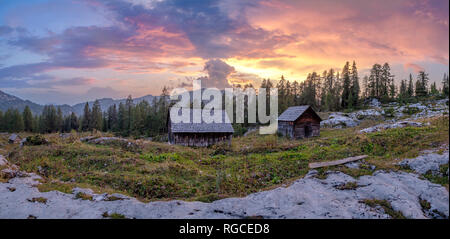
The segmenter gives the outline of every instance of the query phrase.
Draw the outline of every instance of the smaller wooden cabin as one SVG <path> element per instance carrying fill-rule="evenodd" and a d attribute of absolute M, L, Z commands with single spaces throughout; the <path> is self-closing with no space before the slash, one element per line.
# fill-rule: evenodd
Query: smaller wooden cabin
<path fill-rule="evenodd" d="M 302 138 L 306 138 L 320 135 L 320 123 L 322 120 L 312 108 L 308 104 L 303 106 L 296 106 L 290 107 L 285 111 L 278 117 L 278 132 L 286 137 L 298 139 Z"/>
<path fill-rule="evenodd" d="M 231 145 L 232 134 L 235 133 L 231 123 L 226 123 L 225 119 L 228 118 L 229 119 L 227 114 L 225 110 L 220 111 L 222 118 L 222 123 L 207 123 L 203 121 L 203 119 L 201 123 L 193 123 L 193 114 L 201 114 L 201 109 L 190 109 L 190 123 L 186 123 L 182 122 L 178 123 L 174 123 L 170 118 L 170 109 L 169 111 L 167 124 L 168 128 L 168 140 L 170 144 L 176 144 L 185 146 L 189 146 L 204 147 L 215 144 L 219 142 L 227 142 Z"/>

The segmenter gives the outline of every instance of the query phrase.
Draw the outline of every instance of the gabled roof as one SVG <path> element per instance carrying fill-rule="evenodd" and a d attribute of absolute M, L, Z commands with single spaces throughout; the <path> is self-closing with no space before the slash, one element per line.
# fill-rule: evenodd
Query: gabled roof
<path fill-rule="evenodd" d="M 208 123 L 204 122 L 202 117 L 202 123 L 193 123 L 193 113 L 201 115 L 202 111 L 201 109 L 190 109 L 190 123 L 177 123 L 171 122 L 171 131 L 174 133 L 235 133 L 231 123 L 226 123 L 225 119 L 229 119 L 229 118 L 225 110 L 218 111 L 222 114 L 222 123 L 214 123 L 216 122 Z M 170 110 L 168 117 L 170 121 Z M 178 113 L 181 115 L 181 112 Z"/>
<path fill-rule="evenodd" d="M 278 117 L 278 121 L 295 121 L 305 112 L 310 108 L 311 108 L 311 110 L 319 119 L 321 122 L 321 119 L 309 105 L 303 105 L 301 106 L 294 106 L 290 107 L 286 110 Z"/>

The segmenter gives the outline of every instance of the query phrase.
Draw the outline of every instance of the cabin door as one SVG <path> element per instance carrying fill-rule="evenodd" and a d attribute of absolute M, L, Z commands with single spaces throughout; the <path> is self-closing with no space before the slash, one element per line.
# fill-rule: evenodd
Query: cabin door
<path fill-rule="evenodd" d="M 312 130 L 311 125 L 305 125 L 304 128 L 304 133 L 306 138 L 311 137 L 312 133 Z"/>

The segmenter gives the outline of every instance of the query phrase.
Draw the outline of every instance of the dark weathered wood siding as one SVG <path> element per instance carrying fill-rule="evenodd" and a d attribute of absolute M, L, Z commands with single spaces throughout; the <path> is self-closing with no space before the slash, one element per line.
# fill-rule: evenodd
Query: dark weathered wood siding
<path fill-rule="evenodd" d="M 231 140 L 234 130 L 231 123 L 226 123 L 228 116 L 225 111 L 222 111 L 222 122 L 205 123 L 202 119 L 202 123 L 187 123 L 183 122 L 177 123 L 172 122 L 170 118 L 170 110 L 167 117 L 168 136 L 168 140 L 170 144 L 175 144 L 187 146 L 192 146 L 203 147 L 222 142 L 226 142 L 231 145 Z M 191 109 L 190 114 L 190 119 L 192 119 L 194 113 L 201 113 L 201 109 Z"/>
<path fill-rule="evenodd" d="M 310 108 L 303 113 L 296 121 L 278 121 L 278 132 L 283 135 L 290 138 L 295 138 L 297 139 L 309 137 L 320 136 L 320 120 Z"/>
<path fill-rule="evenodd" d="M 212 145 L 221 142 L 226 142 L 229 144 L 231 144 L 232 133 L 173 133 L 169 132 L 169 142 L 172 144 L 176 144 L 185 146 L 189 146 L 204 147 Z"/>

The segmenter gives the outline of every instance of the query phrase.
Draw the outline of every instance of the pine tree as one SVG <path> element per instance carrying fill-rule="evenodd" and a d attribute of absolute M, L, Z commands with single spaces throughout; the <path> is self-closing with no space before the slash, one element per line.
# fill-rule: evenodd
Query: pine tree
<path fill-rule="evenodd" d="M 381 81 L 382 75 L 382 66 L 379 64 L 374 64 L 371 70 L 371 72 L 369 77 L 369 81 L 368 88 L 369 86 L 370 97 L 380 98 L 382 92 L 381 88 L 381 84 L 382 80 Z"/>
<path fill-rule="evenodd" d="M 3 112 L 0 110 L 0 132 L 1 132 L 5 131 L 6 125 L 5 121 L 4 120 Z"/>
<path fill-rule="evenodd" d="M 73 111 L 70 116 L 70 130 L 78 130 L 79 128 L 79 121 L 75 113 Z"/>
<path fill-rule="evenodd" d="M 380 88 L 379 93 L 380 93 L 379 97 L 385 101 L 389 98 L 391 85 L 393 81 L 393 76 L 390 71 L 390 67 L 388 63 L 387 62 L 382 66 L 381 73 L 380 84 Z"/>
<path fill-rule="evenodd" d="M 64 120 L 61 108 L 59 106 L 57 109 L 56 121 L 55 126 L 56 126 L 55 131 L 62 131 L 63 127 Z"/>
<path fill-rule="evenodd" d="M 24 110 L 23 112 L 24 130 L 27 132 L 32 132 L 33 130 L 33 116 L 31 111 L 28 105 L 27 105 Z"/>
<path fill-rule="evenodd" d="M 278 98 L 279 102 L 278 103 L 279 107 L 279 111 L 282 112 L 287 109 L 288 105 L 287 107 L 286 96 L 287 96 L 286 91 L 286 81 L 283 75 L 282 74 L 280 81 L 279 80 L 275 88 L 278 88 Z"/>
<path fill-rule="evenodd" d="M 52 105 L 46 105 L 48 106 L 44 106 L 42 115 L 41 116 L 41 125 L 40 127 L 42 132 L 47 133 L 51 133 L 56 131 L 59 130 L 57 124 L 57 112 L 54 106 Z"/>
<path fill-rule="evenodd" d="M 346 63 L 342 71 L 343 84 L 342 95 L 342 100 L 341 104 L 342 108 L 347 109 L 349 104 L 349 98 L 351 90 L 351 80 L 350 75 L 349 62 L 346 62 Z"/>
<path fill-rule="evenodd" d="M 421 97 L 426 96 L 428 93 L 428 80 L 429 82 L 428 74 L 423 71 L 420 71 L 417 78 L 416 85 L 416 96 Z"/>
<path fill-rule="evenodd" d="M 351 92 L 352 108 L 355 107 L 357 107 L 359 103 L 359 97 L 360 89 L 358 73 L 355 61 L 353 61 L 353 63 L 351 73 L 351 81 L 352 85 L 351 88 Z"/>
<path fill-rule="evenodd" d="M 125 105 L 121 102 L 119 103 L 118 118 L 118 127 L 117 131 L 120 132 L 121 132 L 125 131 L 126 125 L 126 112 Z"/>
<path fill-rule="evenodd" d="M 126 135 L 130 135 L 131 131 L 132 121 L 132 117 L 134 105 L 133 100 L 131 95 L 129 95 L 126 101 L 125 106 L 125 110 L 124 127 L 124 134 Z"/>
<path fill-rule="evenodd" d="M 17 109 L 8 109 L 5 113 L 3 117 L 4 124 L 3 129 L 9 132 L 20 132 L 24 130 L 24 123 L 22 115 Z"/>
<path fill-rule="evenodd" d="M 396 87 L 394 81 L 395 80 L 392 80 L 390 85 L 389 88 L 389 95 L 391 99 L 394 99 L 396 96 Z"/>
<path fill-rule="evenodd" d="M 100 104 L 101 103 L 97 100 L 94 101 L 96 102 L 94 102 L 90 116 L 90 127 L 91 129 L 95 129 L 101 131 L 102 129 L 103 119 L 102 110 Z"/>
<path fill-rule="evenodd" d="M 408 94 L 407 89 L 406 80 L 401 80 L 400 90 L 398 91 L 400 91 L 399 94 L 399 98 L 404 99 L 406 98 Z"/>
<path fill-rule="evenodd" d="M 444 73 L 444 77 L 442 83 L 442 93 L 443 95 L 448 97 L 449 95 L 449 76 L 445 74 Z"/>
<path fill-rule="evenodd" d="M 88 131 L 92 129 L 91 127 L 90 127 L 92 123 L 90 122 L 91 120 L 91 112 L 88 101 L 86 103 L 84 109 L 84 113 L 83 115 L 81 127 L 81 131 Z"/>
<path fill-rule="evenodd" d="M 433 82 L 430 87 L 430 94 L 436 96 L 439 94 L 439 90 L 437 89 L 436 82 Z"/>
<path fill-rule="evenodd" d="M 409 81 L 407 91 L 407 95 L 408 97 L 412 97 L 414 94 L 413 78 L 411 74 L 409 76 Z"/>
<path fill-rule="evenodd" d="M 113 131 L 117 131 L 118 129 L 117 120 L 117 109 L 115 104 L 111 106 L 108 109 L 107 115 L 108 129 Z"/>

